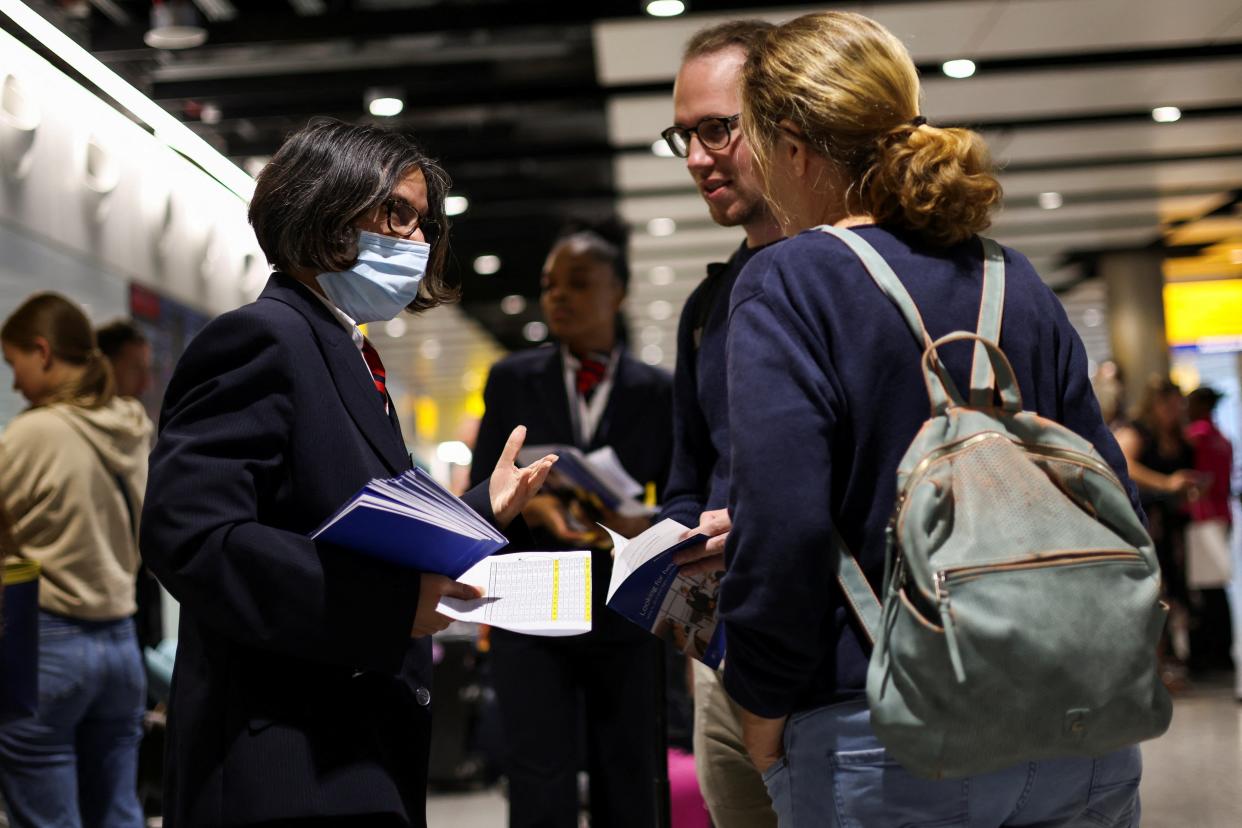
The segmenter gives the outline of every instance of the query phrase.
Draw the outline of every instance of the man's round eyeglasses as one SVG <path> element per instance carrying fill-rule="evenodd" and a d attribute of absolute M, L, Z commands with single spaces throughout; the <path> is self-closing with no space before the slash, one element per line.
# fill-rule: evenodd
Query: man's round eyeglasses
<path fill-rule="evenodd" d="M 683 158 L 688 156 L 691 136 L 696 135 L 705 148 L 716 150 L 722 149 L 728 145 L 731 139 L 731 130 L 736 127 L 741 113 L 726 117 L 710 117 L 700 120 L 696 126 L 688 128 L 674 125 L 664 130 L 661 134 L 675 156 Z"/>
<path fill-rule="evenodd" d="M 416 209 L 400 198 L 391 198 L 384 202 L 387 216 L 387 225 L 391 233 L 397 236 L 408 239 L 418 229 L 422 228 L 424 240 L 429 244 L 434 244 L 438 236 L 439 226 L 438 222 L 434 219 L 420 215 Z"/>

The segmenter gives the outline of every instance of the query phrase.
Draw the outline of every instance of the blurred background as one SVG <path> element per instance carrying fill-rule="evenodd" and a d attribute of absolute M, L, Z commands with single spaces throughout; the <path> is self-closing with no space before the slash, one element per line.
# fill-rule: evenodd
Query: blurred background
<path fill-rule="evenodd" d="M 680 307 L 709 262 L 727 259 L 742 234 L 712 224 L 687 172 L 658 137 L 672 121 L 672 84 L 685 38 L 704 25 L 739 16 L 779 21 L 828 6 L 703 0 L 540 2 L 532 0 L 0 0 L 0 308 L 7 312 L 35 289 L 58 289 L 85 305 L 96 322 L 132 315 L 154 344 L 157 381 L 145 400 L 155 416 L 162 387 L 185 343 L 209 318 L 257 296 L 269 271 L 244 218 L 253 179 L 287 135 L 317 114 L 377 123 L 412 134 L 453 177 L 452 269 L 465 287 L 462 304 L 372 327 L 407 434 L 418 456 L 443 477 L 469 462 L 469 438 L 489 366 L 507 351 L 539 345 L 548 335 L 538 310 L 539 272 L 553 236 L 568 218 L 621 216 L 630 227 L 633 277 L 625 310 L 631 347 L 644 361 L 672 369 Z M 1216 422 L 1237 447 L 1242 429 L 1242 5 L 1236 0 L 879 0 L 830 6 L 876 17 L 908 45 L 923 77 L 924 113 L 933 124 L 970 126 L 987 136 L 1006 194 L 991 235 L 1026 254 L 1063 301 L 1115 413 L 1133 404 L 1150 374 L 1170 375 L 1186 391 L 1206 383 L 1223 393 Z M 1237 708 L 1227 696 L 1182 703 L 1196 729 L 1150 756 L 1148 825 L 1242 825 L 1242 735 Z M 23 407 L 15 392 L 0 388 L 0 427 Z M 487 793 L 472 807 L 502 809 L 499 794 Z M 1186 811 L 1190 800 L 1218 810 Z"/>

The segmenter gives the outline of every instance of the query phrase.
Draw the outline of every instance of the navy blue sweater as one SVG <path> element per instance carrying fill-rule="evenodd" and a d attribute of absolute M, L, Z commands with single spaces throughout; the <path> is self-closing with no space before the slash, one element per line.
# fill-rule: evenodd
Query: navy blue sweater
<path fill-rule="evenodd" d="M 724 683 L 732 698 L 753 713 L 771 718 L 863 695 L 868 657 L 829 568 L 829 535 L 834 522 L 876 588 L 883 574 L 884 528 L 894 507 L 896 466 L 930 410 L 919 362 L 921 350 L 895 307 L 843 243 L 819 231 L 806 231 L 756 255 L 743 271 L 733 291 L 728 340 L 728 381 L 732 471 L 729 503 L 734 524 L 726 548 L 727 571 L 719 600 L 728 643 Z M 1089 383 L 1085 350 L 1058 300 L 1021 253 L 1005 248 L 1006 288 L 1000 345 L 1014 366 L 1026 409 L 1057 420 L 1092 442 L 1138 500 L 1119 448 L 1103 422 Z M 872 225 L 855 229 L 884 256 L 913 297 L 933 338 L 961 329 L 975 331 L 982 284 L 982 246 L 973 239 L 948 249 L 931 248 Z M 972 346 L 957 342 L 941 353 L 958 388 L 967 389 Z"/>
<path fill-rule="evenodd" d="M 727 505 L 729 475 L 729 455 L 726 360 L 727 325 L 730 293 L 741 271 L 757 250 L 743 243 L 726 263 L 708 265 L 708 275 L 688 297 L 680 317 L 677 338 L 677 355 L 674 379 L 674 407 L 673 452 L 663 508 L 659 519 L 672 518 L 689 527 L 697 527 L 701 512 L 723 508 Z"/>

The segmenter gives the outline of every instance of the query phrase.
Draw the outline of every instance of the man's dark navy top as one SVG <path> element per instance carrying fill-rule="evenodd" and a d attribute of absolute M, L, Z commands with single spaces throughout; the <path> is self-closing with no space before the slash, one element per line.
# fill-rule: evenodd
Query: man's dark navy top
<path fill-rule="evenodd" d="M 741 274 L 732 294 L 727 353 L 732 474 L 729 502 L 733 524 L 726 548 L 727 568 L 719 604 L 728 642 L 724 685 L 734 700 L 757 715 L 776 717 L 863 695 L 868 659 L 831 572 L 828 537 L 834 524 L 876 588 L 882 578 L 885 526 L 894 508 L 897 465 L 930 410 L 920 366 L 920 347 L 897 310 L 842 241 L 812 229 L 756 254 Z M 1119 448 L 1103 422 L 1089 383 L 1085 350 L 1056 297 L 1021 253 L 1005 248 L 1006 288 L 1000 345 L 1014 366 L 1025 408 L 1054 419 L 1090 441 L 1138 499 Z M 886 259 L 914 299 L 933 339 L 956 330 L 976 330 L 982 282 L 982 248 L 975 238 L 947 249 L 934 248 L 873 225 L 854 229 Z M 958 388 L 967 388 L 972 347 L 956 342 L 941 353 Z"/>
<path fill-rule="evenodd" d="M 729 454 L 726 363 L 727 322 L 730 292 L 743 268 L 759 248 L 750 248 L 744 242 L 724 265 L 709 265 L 707 276 L 695 289 L 686 301 L 679 321 L 674 386 L 674 415 L 673 454 L 666 495 L 660 519 L 672 518 L 689 527 L 697 527 L 702 511 L 724 508 L 727 504 L 729 476 Z"/>

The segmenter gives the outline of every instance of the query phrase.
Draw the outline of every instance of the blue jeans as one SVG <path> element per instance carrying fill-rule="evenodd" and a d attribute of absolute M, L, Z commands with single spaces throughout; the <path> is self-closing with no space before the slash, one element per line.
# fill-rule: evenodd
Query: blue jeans
<path fill-rule="evenodd" d="M 145 822 L 136 792 L 138 747 L 141 739 L 145 697 L 145 676 L 132 621 L 86 622 L 40 612 L 39 709 L 35 717 L 13 722 L 0 728 L 0 784 L 13 828 L 142 828 Z"/>
<path fill-rule="evenodd" d="M 1073 758 L 1033 762 L 966 779 L 928 780 L 913 775 L 889 758 L 872 730 L 865 701 L 832 705 L 792 715 L 784 733 L 785 757 L 763 775 L 781 828 L 988 828 L 1006 826 L 1138 828 L 1140 816 L 1138 792 L 1142 760 L 1137 746 L 1096 758 Z"/>

